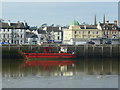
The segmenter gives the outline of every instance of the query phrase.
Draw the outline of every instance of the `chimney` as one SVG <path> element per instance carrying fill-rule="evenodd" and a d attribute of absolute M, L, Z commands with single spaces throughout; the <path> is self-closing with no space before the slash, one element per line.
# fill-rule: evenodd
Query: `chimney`
<path fill-rule="evenodd" d="M 109 21 L 106 21 L 106 24 L 109 24 Z"/>
<path fill-rule="evenodd" d="M 17 22 L 20 23 L 20 21 Z"/>
<path fill-rule="evenodd" d="M 88 26 L 84 25 L 84 29 L 88 28 L 86 27 Z"/>
<path fill-rule="evenodd" d="M 8 25 L 10 26 L 11 25 L 11 21 L 9 19 L 8 21 Z"/>
<path fill-rule="evenodd" d="M 114 20 L 114 24 L 117 25 L 117 20 Z"/>

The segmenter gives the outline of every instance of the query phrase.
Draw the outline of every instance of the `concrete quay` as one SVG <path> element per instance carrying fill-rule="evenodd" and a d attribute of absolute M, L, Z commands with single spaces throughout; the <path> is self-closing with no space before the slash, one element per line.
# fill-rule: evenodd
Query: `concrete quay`
<path fill-rule="evenodd" d="M 53 54 L 55 52 L 59 52 L 61 46 L 62 47 L 66 47 L 68 52 L 76 52 L 77 56 L 80 57 L 97 57 L 97 58 L 99 57 L 118 58 L 120 57 L 120 45 L 2 45 L 1 47 L 0 45 L 2 52 L 2 57 L 5 58 L 18 58 L 22 57 L 20 55 L 20 51 L 26 52 L 37 51 L 42 53 L 43 51 L 43 47 L 44 47 L 48 46 L 53 47 L 53 52 L 52 50 Z"/>

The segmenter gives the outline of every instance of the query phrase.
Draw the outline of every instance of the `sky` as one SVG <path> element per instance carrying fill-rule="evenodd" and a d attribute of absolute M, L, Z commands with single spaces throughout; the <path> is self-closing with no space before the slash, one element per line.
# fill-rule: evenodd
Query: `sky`
<path fill-rule="evenodd" d="M 94 24 L 94 17 L 96 14 L 97 20 L 97 22 L 101 22 L 103 21 L 103 17 L 104 13 L 106 16 L 106 20 L 108 20 L 111 22 L 115 21 L 113 20 L 118 20 L 118 3 L 116 2 L 3 2 L 2 5 L 2 19 L 4 19 L 7 23 L 9 19 L 11 22 L 15 22 L 19 21 L 23 22 L 24 20 L 29 24 L 27 25 L 36 26 L 41 26 L 41 24 L 46 23 L 49 25 L 55 24 L 56 25 L 69 25 L 74 19 L 78 21 L 80 24 L 84 22 L 88 24 Z"/>

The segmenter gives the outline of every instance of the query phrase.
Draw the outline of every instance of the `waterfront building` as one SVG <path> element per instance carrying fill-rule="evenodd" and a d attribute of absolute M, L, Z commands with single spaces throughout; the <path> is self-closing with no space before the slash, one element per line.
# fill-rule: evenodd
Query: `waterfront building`
<path fill-rule="evenodd" d="M 99 22 L 97 26 L 98 29 L 103 31 L 103 36 L 104 38 L 113 39 L 118 39 L 120 35 L 119 34 L 120 31 L 117 23 L 117 19 L 116 21 L 115 19 L 113 23 L 111 23 L 108 21 L 105 22 L 105 14 L 103 18 L 103 23 Z"/>
<path fill-rule="evenodd" d="M 25 31 L 28 27 L 27 23 L 25 22 L 26 23 L 22 22 L 19 22 L 19 21 L 16 23 L 12 23 L 9 21 L 8 23 L 4 22 L 0 22 L 0 42 L 6 42 L 10 44 L 24 44 L 25 42 L 26 36 L 26 32 Z"/>
<path fill-rule="evenodd" d="M 107 38 L 111 39 L 109 38 L 113 39 L 111 38 L 116 39 L 120 38 L 119 37 L 119 31 L 120 33 L 117 23 L 116 19 L 114 22 L 115 23 L 109 23 L 109 21 L 106 21 L 106 23 L 100 23 L 99 21 L 97 28 L 103 31 L 103 37 Z"/>
<path fill-rule="evenodd" d="M 81 39 L 88 40 L 92 38 L 95 38 L 102 37 L 102 30 L 97 29 L 97 26 L 95 25 L 80 25 L 78 21 L 74 20 L 75 21 L 72 21 L 68 29 L 64 29 L 63 32 L 63 38 L 64 42 L 67 41 L 71 40 L 72 39 Z"/>
<path fill-rule="evenodd" d="M 47 42 L 50 43 L 48 42 L 52 43 L 51 42 L 57 43 L 61 43 L 63 38 L 62 37 L 62 32 L 63 34 L 62 29 L 61 27 L 47 26 L 48 27 L 44 27 L 43 30 L 45 30 L 45 31 L 47 35 Z"/>
<path fill-rule="evenodd" d="M 35 33 L 31 32 L 26 32 L 26 43 L 24 44 L 37 44 L 38 38 L 38 37 Z"/>
<path fill-rule="evenodd" d="M 38 38 L 37 43 L 38 44 L 46 43 L 47 41 L 47 35 L 45 31 L 45 30 L 38 29 L 35 31 L 35 35 L 36 34 Z"/>

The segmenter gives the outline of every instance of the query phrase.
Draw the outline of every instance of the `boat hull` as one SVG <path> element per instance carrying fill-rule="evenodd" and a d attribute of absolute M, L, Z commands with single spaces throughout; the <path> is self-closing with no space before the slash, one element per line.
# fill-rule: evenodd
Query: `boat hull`
<path fill-rule="evenodd" d="M 75 54 L 61 53 L 23 53 L 23 56 L 26 58 L 76 58 L 76 55 Z"/>

